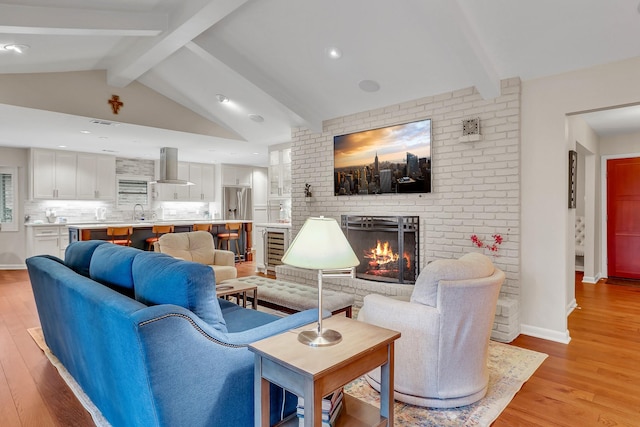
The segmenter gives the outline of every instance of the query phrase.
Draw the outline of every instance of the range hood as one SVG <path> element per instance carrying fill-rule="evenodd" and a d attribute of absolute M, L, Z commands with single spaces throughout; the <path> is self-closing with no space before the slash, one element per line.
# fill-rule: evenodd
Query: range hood
<path fill-rule="evenodd" d="M 161 184 L 186 185 L 194 185 L 194 183 L 184 180 L 178 179 L 178 155 L 176 148 L 166 147 L 162 147 L 160 154 L 160 166 L 159 170 L 160 178 L 154 183 Z"/>

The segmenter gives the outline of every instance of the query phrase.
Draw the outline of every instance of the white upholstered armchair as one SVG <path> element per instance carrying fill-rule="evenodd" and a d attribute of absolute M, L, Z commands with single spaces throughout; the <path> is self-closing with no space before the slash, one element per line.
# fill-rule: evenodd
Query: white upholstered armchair
<path fill-rule="evenodd" d="M 375 294 L 367 295 L 358 316 L 358 320 L 401 332 L 401 338 L 395 343 L 395 399 L 411 404 L 430 407 L 446 408 L 467 405 L 479 400 L 486 394 L 489 376 L 487 367 L 488 347 L 500 288 L 505 279 L 505 273 L 496 268 L 487 256 L 477 253 L 469 253 L 456 260 L 438 260 L 428 264 L 418 277 L 410 302 Z M 380 373 L 379 368 L 364 376 L 375 389 L 379 391 Z"/>

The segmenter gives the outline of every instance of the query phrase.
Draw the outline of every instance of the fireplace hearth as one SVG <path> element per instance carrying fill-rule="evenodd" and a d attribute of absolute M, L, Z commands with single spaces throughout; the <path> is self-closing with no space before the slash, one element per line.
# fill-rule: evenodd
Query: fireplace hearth
<path fill-rule="evenodd" d="M 392 283 L 407 284 L 414 284 L 419 272 L 419 216 L 381 216 L 341 215 L 341 227 L 361 263 L 356 268 L 356 277 L 367 280 Z"/>

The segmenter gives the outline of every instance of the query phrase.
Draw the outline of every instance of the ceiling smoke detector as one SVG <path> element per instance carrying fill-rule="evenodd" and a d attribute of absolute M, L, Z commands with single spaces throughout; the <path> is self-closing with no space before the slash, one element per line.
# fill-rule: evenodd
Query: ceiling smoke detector
<path fill-rule="evenodd" d="M 358 87 L 362 90 L 366 92 L 375 92 L 379 90 L 381 85 L 377 82 L 373 80 L 363 80 L 358 83 Z"/>
<path fill-rule="evenodd" d="M 217 100 L 221 103 L 227 103 L 229 102 L 229 98 L 222 94 L 217 94 L 216 96 Z"/>

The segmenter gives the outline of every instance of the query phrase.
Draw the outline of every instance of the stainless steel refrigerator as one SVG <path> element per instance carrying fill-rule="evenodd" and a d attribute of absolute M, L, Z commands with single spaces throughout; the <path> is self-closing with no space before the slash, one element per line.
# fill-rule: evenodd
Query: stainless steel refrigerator
<path fill-rule="evenodd" d="M 228 220 L 252 220 L 252 205 L 251 188 L 245 187 L 224 187 L 223 196 L 223 219 Z"/>

